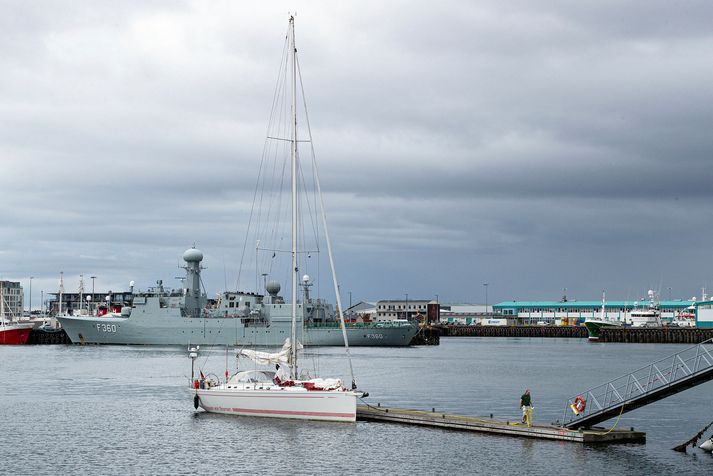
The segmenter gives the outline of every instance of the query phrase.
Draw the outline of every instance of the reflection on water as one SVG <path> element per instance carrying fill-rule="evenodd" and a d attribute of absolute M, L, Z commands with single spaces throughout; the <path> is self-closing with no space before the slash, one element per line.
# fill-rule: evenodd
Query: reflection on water
<path fill-rule="evenodd" d="M 222 472 L 272 473 L 285 472 L 309 474 L 355 472 L 413 474 L 588 474 L 640 474 L 709 473 L 713 467 L 712 456 L 694 450 L 684 455 L 669 449 L 691 437 L 713 418 L 711 382 L 622 417 L 619 426 L 647 431 L 648 444 L 588 447 L 568 443 L 520 439 L 378 423 L 337 424 L 216 415 L 193 411 L 192 396 L 187 386 L 191 364 L 183 347 L 75 346 L 0 346 L 3 437 L 3 473 L 186 474 Z M 536 421 L 549 422 L 562 418 L 564 398 L 682 348 L 674 345 L 590 344 L 584 340 L 447 338 L 437 347 L 397 348 L 353 348 L 352 353 L 359 386 L 370 392 L 369 403 L 486 416 L 490 414 L 512 421 L 520 419 L 519 398 L 525 388 L 532 390 Z M 302 360 L 304 367 L 317 367 L 325 375 L 348 375 L 342 348 L 312 348 Z M 203 350 L 198 362 L 219 375 L 225 371 L 225 349 Z"/>

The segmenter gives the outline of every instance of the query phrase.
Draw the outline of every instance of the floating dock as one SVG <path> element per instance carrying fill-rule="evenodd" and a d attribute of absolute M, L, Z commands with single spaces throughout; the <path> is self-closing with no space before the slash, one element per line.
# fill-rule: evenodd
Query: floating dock
<path fill-rule="evenodd" d="M 530 427 L 518 421 L 501 421 L 489 418 L 456 415 L 432 411 L 422 411 L 366 405 L 357 405 L 357 421 L 363 421 L 384 422 L 433 427 L 459 431 L 469 431 L 499 435 L 518 437 L 565 441 L 588 444 L 639 443 L 645 443 L 646 439 L 645 433 L 631 430 L 614 430 L 602 429 L 574 430 L 552 425 L 545 425 L 537 424 Z"/>

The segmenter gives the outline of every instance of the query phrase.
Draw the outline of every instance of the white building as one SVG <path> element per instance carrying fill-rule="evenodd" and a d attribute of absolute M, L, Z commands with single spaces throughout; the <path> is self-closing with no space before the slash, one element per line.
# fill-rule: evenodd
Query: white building
<path fill-rule="evenodd" d="M 0 308 L 4 313 L 0 318 L 7 320 L 17 320 L 23 315 L 24 301 L 24 292 L 22 287 L 19 282 L 5 281 L 0 281 L 0 295 L 2 295 L 4 303 Z"/>
<path fill-rule="evenodd" d="M 503 316 L 493 316 L 492 306 L 481 304 L 442 304 L 440 311 L 440 322 L 444 324 L 451 324 L 474 325 L 478 324 L 489 325 L 494 325 L 486 321 L 499 318 Z"/>
<path fill-rule="evenodd" d="M 436 304 L 436 301 L 422 300 L 381 300 L 376 303 L 376 321 L 390 321 L 396 319 L 414 319 L 418 316 L 427 316 L 429 304 Z"/>

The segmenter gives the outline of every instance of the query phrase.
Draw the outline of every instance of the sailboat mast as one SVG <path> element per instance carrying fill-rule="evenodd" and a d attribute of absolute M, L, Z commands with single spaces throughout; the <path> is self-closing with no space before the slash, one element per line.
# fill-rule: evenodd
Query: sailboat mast
<path fill-rule="evenodd" d="M 292 225 L 291 229 L 292 247 L 292 256 L 291 260 L 292 270 L 291 298 L 292 304 L 291 327 L 291 378 L 297 379 L 297 328 L 296 324 L 297 310 L 298 273 L 297 258 L 298 209 L 297 190 L 297 117 L 296 106 L 297 102 L 296 93 L 296 52 L 294 28 L 294 16 L 290 16 L 289 23 L 290 45 L 292 64 L 292 82 L 291 86 L 292 102 L 291 173 L 292 215 Z"/>

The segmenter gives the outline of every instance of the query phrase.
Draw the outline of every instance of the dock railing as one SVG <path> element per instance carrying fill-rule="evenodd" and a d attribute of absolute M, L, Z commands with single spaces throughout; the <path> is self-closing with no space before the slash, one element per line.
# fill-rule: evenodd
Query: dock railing
<path fill-rule="evenodd" d="M 629 373 L 570 397 L 565 403 L 563 413 L 562 426 L 570 428 L 585 427 L 604 421 L 704 382 L 713 379 L 713 338 L 654 362 Z M 585 407 L 580 411 L 582 399 Z"/>

